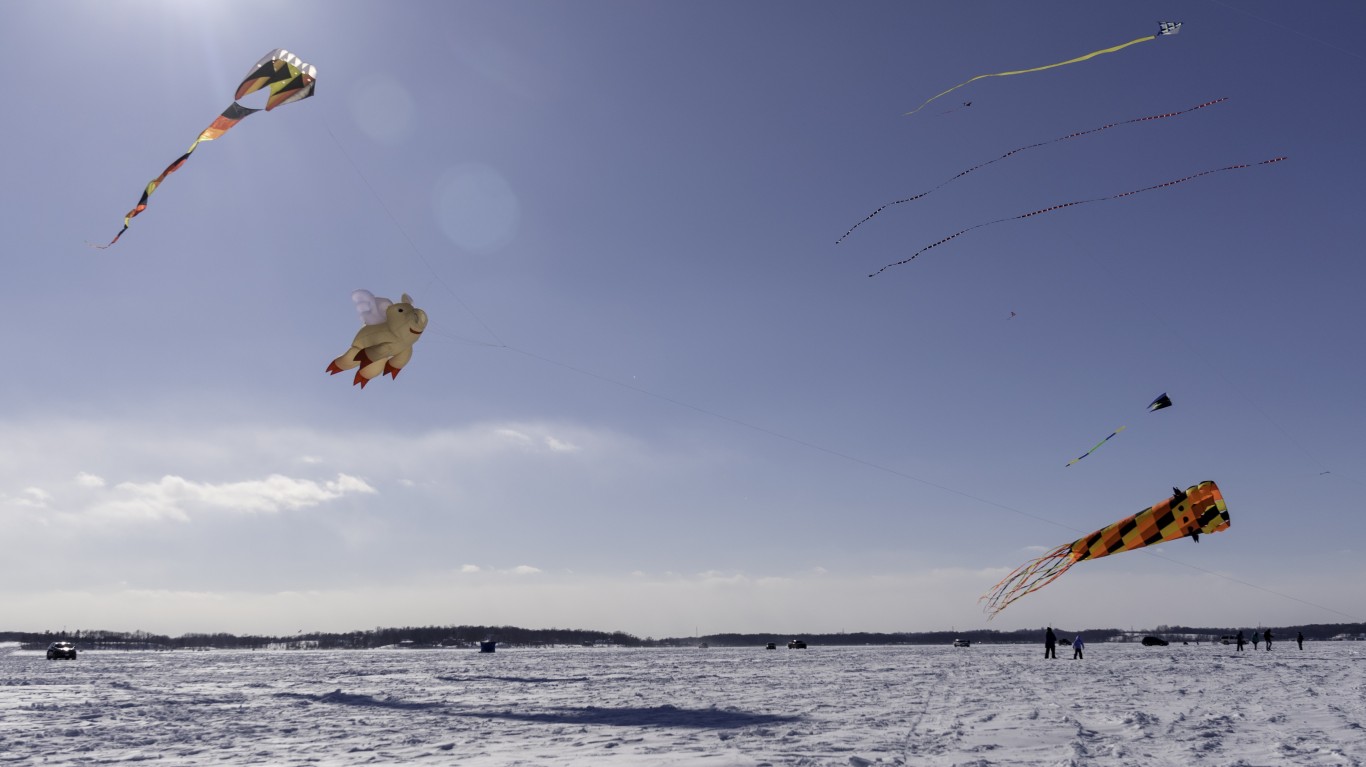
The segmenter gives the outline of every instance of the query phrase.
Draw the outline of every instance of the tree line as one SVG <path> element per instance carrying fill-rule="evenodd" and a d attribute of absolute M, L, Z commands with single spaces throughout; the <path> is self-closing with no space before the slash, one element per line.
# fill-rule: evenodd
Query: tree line
<path fill-rule="evenodd" d="M 0 632 L 0 642 L 17 642 L 26 649 L 43 649 L 53 641 L 70 641 L 85 649 L 191 650 L 198 649 L 369 649 L 387 647 L 438 648 L 470 648 L 491 640 L 504 647 L 540 647 L 549 646 L 692 647 L 703 643 L 717 647 L 763 646 L 769 643 L 785 644 L 789 639 L 801 639 L 813 646 L 893 645 L 946 645 L 958 638 L 981 644 L 1032 643 L 1042 642 L 1043 627 L 1005 631 L 977 629 L 959 631 L 818 633 L 718 633 L 691 637 L 641 638 L 627 632 L 561 628 L 534 629 L 512 626 L 454 625 L 450 626 L 385 627 L 347 632 L 298 632 L 292 635 L 239 635 L 228 633 L 189 633 L 174 637 L 142 631 L 77 630 L 73 631 Z M 1337 637 L 1366 638 L 1366 623 L 1312 624 L 1294 626 L 1196 627 L 1161 625 L 1154 629 L 1073 629 L 1054 627 L 1060 637 L 1080 633 L 1090 642 L 1137 641 L 1145 634 L 1176 641 L 1215 642 L 1242 629 L 1262 631 L 1269 627 L 1275 637 L 1286 642 L 1300 632 L 1311 641 L 1329 640 Z"/>

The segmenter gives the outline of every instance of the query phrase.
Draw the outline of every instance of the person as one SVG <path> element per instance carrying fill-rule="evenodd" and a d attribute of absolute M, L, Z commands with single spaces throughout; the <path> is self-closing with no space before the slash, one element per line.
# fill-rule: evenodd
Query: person
<path fill-rule="evenodd" d="M 1297 632 L 1296 640 L 1299 648 L 1301 651 L 1303 648 L 1303 644 L 1304 638 L 1302 632 Z"/>
<path fill-rule="evenodd" d="M 1251 630 L 1251 636 L 1252 642 L 1254 646 L 1254 650 L 1259 649 L 1260 634 L 1255 630 Z"/>
<path fill-rule="evenodd" d="M 1084 642 L 1082 637 L 1078 634 L 1073 640 L 1072 645 L 1074 649 L 1074 654 L 1073 659 L 1083 659 L 1083 654 Z"/>
<path fill-rule="evenodd" d="M 1265 630 L 1263 638 L 1266 646 L 1265 650 L 1269 651 L 1271 650 L 1272 642 L 1272 633 L 1269 628 Z"/>
<path fill-rule="evenodd" d="M 1239 630 L 1236 637 L 1236 647 L 1237 651 L 1244 651 L 1245 638 L 1243 630 Z"/>
<path fill-rule="evenodd" d="M 1056 659 L 1056 648 L 1057 638 L 1051 626 L 1046 627 L 1045 642 L 1045 658 L 1051 658 Z"/>

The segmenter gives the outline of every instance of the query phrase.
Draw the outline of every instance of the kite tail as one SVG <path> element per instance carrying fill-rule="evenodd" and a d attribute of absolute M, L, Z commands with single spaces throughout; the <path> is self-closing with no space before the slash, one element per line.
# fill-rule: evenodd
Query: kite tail
<path fill-rule="evenodd" d="M 890 268 L 908 263 L 927 251 L 974 230 L 1010 221 L 1025 219 L 1076 206 L 1099 202 L 1117 200 L 1150 191 L 1162 189 L 1218 173 L 1251 168 L 1278 163 L 1287 160 L 1286 155 L 1258 162 L 1231 165 L 1204 171 L 1169 181 L 1121 193 L 1100 197 L 1063 203 L 1022 214 L 982 223 L 966 228 L 922 248 L 906 258 L 885 265 L 867 276 L 874 277 Z"/>
<path fill-rule="evenodd" d="M 988 620 L 993 618 L 1013 602 L 1047 585 L 1071 568 L 1077 561 L 1072 552 L 1073 543 L 1069 543 L 1058 547 L 1046 554 L 1019 567 L 999 582 L 988 592 L 979 598 L 978 602 L 986 602 L 985 610 L 988 614 Z"/>
<path fill-rule="evenodd" d="M 1099 50 L 1068 60 L 1052 64 L 1026 69 L 987 74 L 979 75 L 952 87 L 932 97 L 910 112 L 905 113 L 906 116 L 913 115 L 935 100 L 975 81 L 983 78 L 1015 75 L 1036 72 L 1056 67 L 1082 62 L 1103 54 L 1115 52 L 1135 44 L 1155 39 L 1160 35 L 1149 35 L 1122 44 Z"/>
<path fill-rule="evenodd" d="M 146 209 L 149 197 L 168 176 L 183 165 L 201 142 L 213 140 L 220 137 L 243 118 L 260 110 L 243 106 L 234 101 L 231 106 L 227 109 L 205 129 L 201 133 L 183 154 L 164 169 L 160 175 L 148 183 L 137 205 L 126 214 L 123 227 L 107 245 L 91 244 L 93 248 L 105 249 L 115 244 L 130 225 L 131 220 Z"/>

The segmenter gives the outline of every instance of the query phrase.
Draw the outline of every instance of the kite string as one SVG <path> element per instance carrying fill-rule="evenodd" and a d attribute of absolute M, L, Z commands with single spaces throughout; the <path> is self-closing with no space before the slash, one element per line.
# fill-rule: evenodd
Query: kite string
<path fill-rule="evenodd" d="M 996 158 L 971 167 L 944 181 L 932 188 L 913 196 L 893 201 L 879 207 L 853 226 L 834 243 L 839 244 L 861 226 L 888 208 L 920 199 L 945 186 L 979 169 L 983 168 L 1027 150 L 1092 134 L 1125 125 L 1148 122 L 1174 117 L 1228 101 L 1228 97 L 1222 97 L 1179 111 L 1146 116 L 1112 123 L 1091 129 L 1077 132 L 1053 139 L 1015 148 Z"/>
<path fill-rule="evenodd" d="M 867 276 L 874 277 L 892 267 L 904 265 L 930 249 L 937 247 L 971 231 L 1004 222 L 1023 219 L 1075 206 L 1098 202 L 1115 200 L 1158 189 L 1169 187 L 1216 173 L 1249 168 L 1277 163 L 1288 159 L 1285 155 L 1254 163 L 1236 164 L 1208 170 L 1177 179 L 1112 195 L 1058 204 L 1026 213 L 985 222 L 969 227 L 923 247 L 907 258 L 887 264 Z"/>

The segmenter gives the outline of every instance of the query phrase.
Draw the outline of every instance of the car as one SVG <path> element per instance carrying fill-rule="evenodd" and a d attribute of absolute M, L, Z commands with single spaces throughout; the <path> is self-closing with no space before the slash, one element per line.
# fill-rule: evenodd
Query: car
<path fill-rule="evenodd" d="M 794 639 L 789 641 L 788 646 L 789 649 L 807 649 L 807 644 L 804 640 Z"/>
<path fill-rule="evenodd" d="M 51 643 L 48 647 L 46 653 L 47 660 L 60 659 L 68 659 L 73 660 L 77 658 L 77 652 L 75 646 L 70 642 L 61 641 Z"/>
<path fill-rule="evenodd" d="M 953 647 L 962 647 L 966 648 L 971 646 L 971 640 L 962 638 L 957 638 L 952 643 Z"/>

